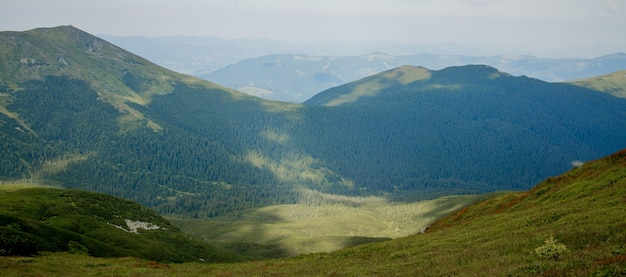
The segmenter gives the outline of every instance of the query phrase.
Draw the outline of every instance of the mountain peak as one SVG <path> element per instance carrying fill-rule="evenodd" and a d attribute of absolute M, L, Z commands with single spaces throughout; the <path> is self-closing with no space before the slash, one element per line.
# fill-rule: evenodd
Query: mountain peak
<path fill-rule="evenodd" d="M 174 84 L 182 82 L 212 88 L 217 88 L 226 93 L 241 95 L 244 94 L 222 88 L 210 82 L 172 72 L 110 43 L 70 25 L 50 28 L 40 28 L 22 32 L 0 32 L 0 78 L 10 90 L 17 90 L 30 81 L 45 82 L 48 77 L 63 77 L 85 83 L 97 93 L 98 100 L 109 103 L 128 118 L 125 122 L 145 121 L 144 115 L 131 105 L 135 104 L 144 106 L 152 101 L 154 96 L 169 94 L 174 90 Z M 147 124 L 156 131 L 161 129 L 153 123 Z"/>
<path fill-rule="evenodd" d="M 91 36 L 90 34 L 72 25 L 59 25 L 61 26 L 51 27 L 43 27 L 34 29 L 26 32 L 39 32 L 44 34 L 53 33 L 62 34 L 60 33 L 69 34 L 81 34 Z"/>

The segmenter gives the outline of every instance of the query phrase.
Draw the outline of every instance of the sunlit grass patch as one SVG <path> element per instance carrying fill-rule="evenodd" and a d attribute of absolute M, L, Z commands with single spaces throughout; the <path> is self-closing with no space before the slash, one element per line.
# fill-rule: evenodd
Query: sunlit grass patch
<path fill-rule="evenodd" d="M 16 182 L 8 181 L 2 181 L 4 182 L 0 182 L 0 190 L 5 191 L 12 191 L 29 188 L 40 187 L 41 187 L 41 185 L 36 183 Z"/>
<path fill-rule="evenodd" d="M 261 252 L 268 251 L 268 246 L 275 249 L 280 249 L 283 254 L 288 256 L 306 253 L 328 252 L 359 244 L 408 236 L 420 232 L 433 221 L 458 209 L 485 197 L 484 195 L 450 196 L 432 200 L 409 203 L 392 202 L 382 197 L 355 197 L 327 194 L 307 190 L 303 192 L 299 204 L 277 205 L 248 210 L 242 214 L 222 216 L 208 220 L 191 220 L 171 218 L 169 220 L 187 233 L 215 244 L 241 247 L 245 244 L 261 246 Z M 257 258 L 264 258 L 260 254 Z M 249 247 L 242 250 L 248 251 Z"/>

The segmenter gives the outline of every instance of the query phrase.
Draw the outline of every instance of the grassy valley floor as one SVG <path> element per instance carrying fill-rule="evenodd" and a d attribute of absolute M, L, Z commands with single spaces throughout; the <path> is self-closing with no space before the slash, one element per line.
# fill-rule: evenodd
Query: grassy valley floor
<path fill-rule="evenodd" d="M 255 260 L 284 257 L 310 253 L 329 252 L 361 244 L 381 241 L 404 237 L 418 233 L 438 219 L 464 207 L 495 194 L 451 196 L 430 200 L 411 203 L 390 202 L 380 197 L 354 197 L 320 194 L 317 198 L 325 198 L 316 205 L 308 204 L 276 205 L 250 210 L 241 214 L 224 216 L 205 220 L 171 218 L 167 219 L 186 233 L 215 245 L 219 245 Z"/>

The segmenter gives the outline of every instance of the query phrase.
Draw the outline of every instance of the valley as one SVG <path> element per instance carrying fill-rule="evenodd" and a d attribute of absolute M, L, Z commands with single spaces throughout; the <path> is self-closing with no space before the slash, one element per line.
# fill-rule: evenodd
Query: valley
<path fill-rule="evenodd" d="M 360 244 L 406 237 L 423 231 L 436 220 L 475 202 L 497 194 L 493 193 L 484 195 L 448 196 L 431 200 L 427 200 L 411 203 L 393 203 L 381 197 L 341 197 L 339 201 L 328 201 L 327 198 L 338 198 L 337 196 L 325 195 L 326 201 L 318 201 L 316 205 L 303 203 L 299 204 L 277 205 L 253 209 L 242 213 L 226 215 L 208 219 L 189 219 L 167 218 L 186 233 L 205 241 L 256 259 L 263 259 L 333 251 Z"/>
<path fill-rule="evenodd" d="M 202 79 L 173 72 L 71 25 L 20 32 L 0 32 L 0 268 L 9 275 L 58 275 L 77 276 L 115 274 L 123 276 L 216 275 L 328 276 L 399 275 L 617 275 L 626 273 L 625 203 L 626 83 L 623 70 L 570 83 L 548 82 L 525 76 L 517 76 L 488 65 L 463 65 L 432 69 L 416 65 L 399 66 L 326 89 L 300 104 L 263 99 Z M 535 251 L 551 237 L 566 245 L 568 250 L 546 259 Z"/>
<path fill-rule="evenodd" d="M 47 253 L 34 257 L 0 257 L 0 265 L 5 273 L 13 276 L 33 274 L 76 276 L 94 275 L 143 276 L 194 276 L 198 275 L 225 276 L 231 275 L 248 276 L 268 275 L 277 276 L 321 276 L 336 275 L 351 276 L 374 275 L 473 275 L 485 276 L 515 275 L 620 276 L 626 272 L 626 237 L 623 231 L 626 227 L 622 219 L 626 216 L 625 201 L 626 152 L 622 151 L 601 159 L 588 162 L 559 176 L 547 179 L 528 191 L 502 194 L 480 201 L 438 220 L 424 233 L 382 242 L 372 243 L 327 253 L 300 255 L 292 258 L 238 263 L 222 263 L 206 264 L 197 262 L 177 264 L 148 261 L 135 258 L 99 258 L 67 253 Z M 550 236 L 555 238 L 567 248 L 556 258 L 543 258 L 536 252 Z"/>

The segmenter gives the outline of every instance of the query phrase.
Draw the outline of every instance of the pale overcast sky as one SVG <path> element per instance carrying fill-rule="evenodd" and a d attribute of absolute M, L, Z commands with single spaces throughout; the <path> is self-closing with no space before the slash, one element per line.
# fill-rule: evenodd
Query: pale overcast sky
<path fill-rule="evenodd" d="M 104 34 L 120 36 L 154 36 L 171 35 L 216 36 L 226 38 L 268 38 L 285 41 L 314 42 L 337 41 L 375 41 L 384 40 L 420 44 L 448 42 L 471 46 L 487 47 L 501 54 L 530 54 L 542 56 L 590 57 L 617 52 L 626 52 L 626 0 L 306 0 L 96 0 L 0 0 L 0 31 L 20 31 L 41 27 L 72 25 L 95 35 Z"/>

